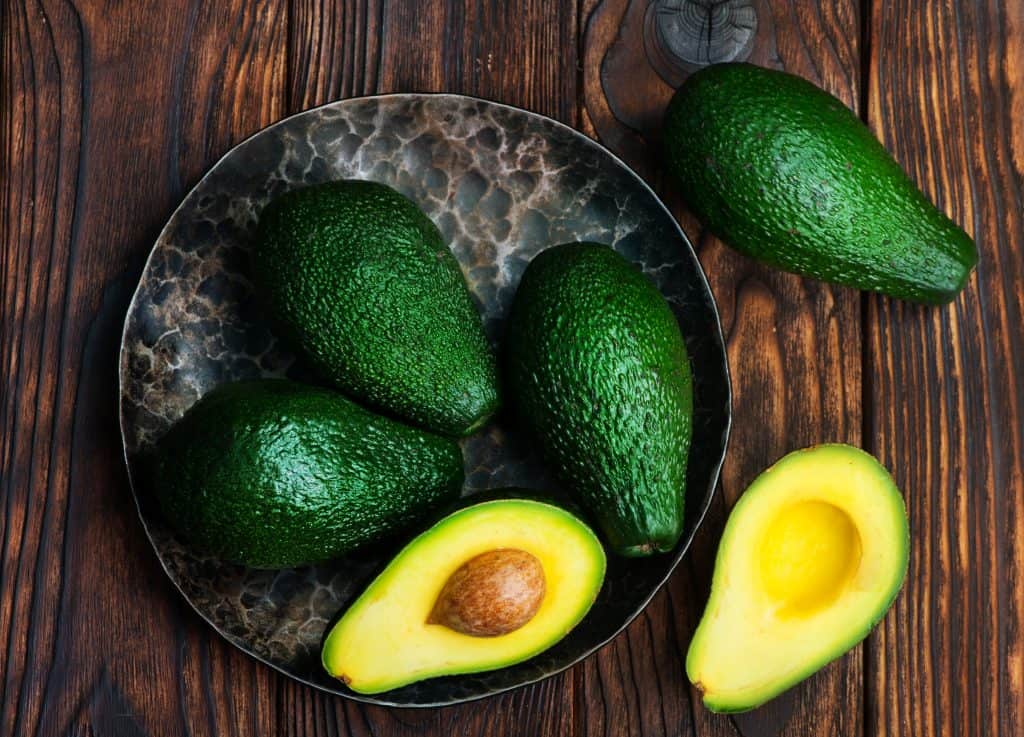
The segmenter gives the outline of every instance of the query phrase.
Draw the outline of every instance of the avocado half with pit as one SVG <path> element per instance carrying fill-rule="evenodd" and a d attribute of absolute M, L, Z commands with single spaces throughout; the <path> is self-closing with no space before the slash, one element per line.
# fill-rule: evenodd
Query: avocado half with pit
<path fill-rule="evenodd" d="M 812 447 L 787 455 L 756 478 L 732 510 L 719 545 L 708 604 L 688 651 L 686 668 L 689 678 L 703 693 L 704 704 L 715 712 L 738 712 L 754 708 L 797 683 L 858 644 L 884 615 L 902 585 L 907 567 L 909 539 L 907 516 L 902 496 L 886 469 L 869 454 L 850 446 L 835 444 Z"/>
<path fill-rule="evenodd" d="M 491 670 L 521 662 L 551 647 L 579 623 L 594 602 L 604 579 L 606 560 L 602 546 L 590 528 L 564 508 L 528 499 L 504 499 L 479 503 L 454 512 L 415 538 L 395 557 L 335 625 L 325 640 L 321 659 L 326 670 L 352 690 L 364 694 L 379 693 L 431 677 Z"/>

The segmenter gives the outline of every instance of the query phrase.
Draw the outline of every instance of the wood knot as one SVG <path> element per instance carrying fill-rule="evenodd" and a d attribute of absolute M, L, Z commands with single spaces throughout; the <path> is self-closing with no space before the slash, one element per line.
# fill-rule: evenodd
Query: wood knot
<path fill-rule="evenodd" d="M 649 61 L 661 77 L 672 86 L 678 86 L 688 73 L 707 65 L 732 61 L 744 61 L 749 57 L 757 29 L 757 14 L 750 0 L 656 0 L 649 5 L 645 16 L 644 43 Z"/>

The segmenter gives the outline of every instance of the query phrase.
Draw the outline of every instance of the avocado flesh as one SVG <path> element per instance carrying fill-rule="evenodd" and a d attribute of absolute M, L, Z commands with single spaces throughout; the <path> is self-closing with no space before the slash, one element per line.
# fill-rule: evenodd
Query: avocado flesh
<path fill-rule="evenodd" d="M 827 281 L 925 303 L 943 303 L 952 300 L 964 286 L 979 257 L 973 240 L 929 201 L 859 118 L 833 96 L 795 75 L 746 64 L 721 64 L 704 68 L 687 79 L 670 102 L 664 123 L 668 168 L 675 175 L 688 206 L 708 228 L 736 250 L 778 268 Z"/>
<path fill-rule="evenodd" d="M 205 395 L 160 440 L 150 459 L 152 487 L 168 523 L 201 551 L 234 562 L 260 568 L 289 567 L 326 560 L 409 525 L 438 506 L 458 497 L 463 481 L 462 454 L 456 442 L 368 412 L 336 392 L 283 380 L 268 379 L 225 384 Z"/>
<path fill-rule="evenodd" d="M 434 225 L 412 201 L 382 183 L 348 180 L 317 185 L 287 193 L 273 201 L 261 214 L 252 257 L 256 284 L 280 330 L 322 376 L 357 400 L 429 430 L 456 436 L 468 434 L 486 422 L 499 406 L 495 360 L 476 307 L 457 262 Z"/>
<path fill-rule="evenodd" d="M 658 290 L 639 270 L 608 246 L 591 243 L 574 243 L 549 248 L 534 258 L 521 279 L 508 322 L 505 351 L 507 385 L 521 421 L 582 507 L 594 517 L 613 550 L 625 556 L 640 556 L 673 549 L 681 535 L 692 412 L 692 383 L 688 356 L 676 317 Z"/>
<path fill-rule="evenodd" d="M 889 473 L 873 457 L 856 448 L 839 444 L 818 446 L 788 454 L 753 481 L 730 514 L 718 548 L 709 601 L 690 646 L 685 664 L 689 679 L 703 692 L 704 705 L 716 712 L 740 712 L 759 706 L 834 660 L 859 643 L 882 618 L 901 587 L 907 569 L 909 536 L 905 504 Z"/>
<path fill-rule="evenodd" d="M 605 570 L 605 554 L 593 531 L 568 511 L 549 504 L 522 499 L 481 502 L 452 513 L 414 539 L 394 558 L 334 626 L 325 641 L 321 658 L 326 671 L 358 693 L 379 693 L 431 677 L 491 670 L 521 662 L 551 647 L 577 625 L 591 607 L 601 587 Z M 502 548 L 523 550 L 540 560 L 546 580 L 546 591 L 538 612 L 520 628 L 495 638 L 462 634 L 440 624 L 427 624 L 436 601 L 450 575 L 469 559 L 486 552 Z"/>

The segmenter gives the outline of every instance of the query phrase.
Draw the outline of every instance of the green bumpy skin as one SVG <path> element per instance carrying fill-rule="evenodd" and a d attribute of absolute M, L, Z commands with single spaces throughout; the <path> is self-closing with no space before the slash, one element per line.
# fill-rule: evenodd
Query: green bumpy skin
<path fill-rule="evenodd" d="M 859 118 L 836 98 L 798 76 L 745 64 L 721 64 L 704 68 L 687 79 L 674 96 L 665 115 L 665 138 L 668 163 L 690 208 L 708 228 L 741 253 L 781 269 L 827 281 L 929 304 L 949 303 L 964 286 L 979 258 L 973 240 L 929 201 Z"/>
<path fill-rule="evenodd" d="M 203 552 L 257 568 L 290 567 L 327 560 L 414 523 L 435 508 L 458 498 L 463 480 L 463 460 L 456 442 L 369 412 L 333 391 L 284 380 L 254 380 L 222 385 L 200 399 L 159 441 L 150 462 L 152 484 L 163 512 L 171 526 Z"/>
<path fill-rule="evenodd" d="M 692 386 L 689 360 L 678 322 L 662 295 L 640 271 L 609 247 L 592 243 L 572 243 L 546 249 L 529 264 L 517 291 L 508 324 L 506 356 L 508 387 L 523 425 L 535 438 L 560 478 L 597 523 L 613 550 L 628 557 L 672 550 L 682 533 L 687 460 L 692 428 Z"/>
<path fill-rule="evenodd" d="M 273 201 L 261 214 L 253 255 L 254 278 L 263 299 L 283 333 L 321 375 L 354 398 L 426 429 L 453 436 L 465 436 L 486 422 L 499 406 L 495 360 L 458 262 L 443 241 L 439 230 L 411 200 L 381 183 L 349 180 L 322 184 L 288 193 Z"/>

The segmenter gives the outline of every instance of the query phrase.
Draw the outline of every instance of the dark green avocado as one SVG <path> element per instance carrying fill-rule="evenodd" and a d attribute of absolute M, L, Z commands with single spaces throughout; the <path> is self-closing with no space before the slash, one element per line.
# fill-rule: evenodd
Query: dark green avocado
<path fill-rule="evenodd" d="M 222 385 L 201 398 L 161 439 L 148 461 L 154 492 L 169 523 L 200 550 L 220 558 L 260 568 L 290 567 L 329 559 L 414 523 L 435 508 L 458 497 L 463 481 L 463 461 L 456 442 L 369 412 L 333 391 L 284 380 L 254 380 Z"/>
<path fill-rule="evenodd" d="M 522 423 L 579 503 L 595 520 L 613 549 L 624 556 L 640 556 L 673 549 L 682 531 L 687 462 L 691 436 L 692 390 L 689 360 L 677 320 L 662 295 L 642 273 L 610 247 L 592 243 L 572 243 L 546 249 L 531 261 L 518 288 L 508 323 L 505 353 L 508 393 Z"/>
<path fill-rule="evenodd" d="M 674 173 L 689 206 L 712 232 L 746 255 L 788 271 L 865 290 L 880 291 L 899 298 L 933 304 L 949 302 L 963 288 L 979 257 L 972 239 L 929 201 L 859 118 L 839 100 L 800 77 L 747 64 L 722 64 L 706 67 L 688 78 L 675 94 L 667 110 L 664 135 L 669 169 Z"/>
<path fill-rule="evenodd" d="M 461 270 L 434 224 L 412 201 L 382 183 L 348 180 L 317 185 L 287 193 L 270 203 L 261 214 L 253 252 L 254 277 L 261 295 L 283 333 L 323 377 L 357 400 L 435 432 L 465 436 L 486 422 L 499 406 L 495 360 Z"/>

